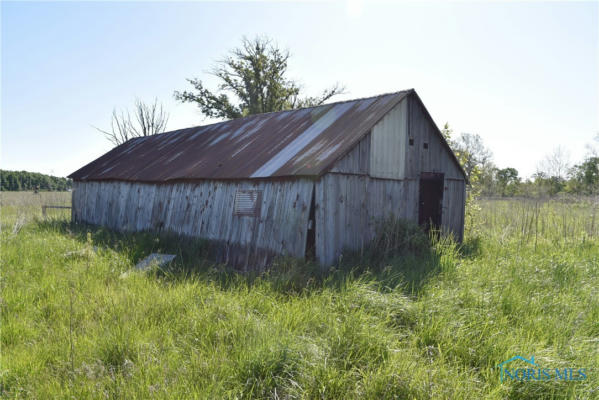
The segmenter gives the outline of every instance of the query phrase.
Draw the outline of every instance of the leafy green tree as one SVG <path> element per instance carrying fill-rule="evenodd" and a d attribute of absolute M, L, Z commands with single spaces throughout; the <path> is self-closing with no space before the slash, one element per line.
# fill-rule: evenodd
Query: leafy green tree
<path fill-rule="evenodd" d="M 532 175 L 535 191 L 534 192 L 536 196 L 541 196 L 545 195 L 554 196 L 560 192 L 564 191 L 565 185 L 565 180 L 557 176 L 551 175 L 541 171 L 539 171 Z"/>
<path fill-rule="evenodd" d="M 446 141 L 451 144 L 452 137 L 453 133 L 453 129 L 450 127 L 448 122 L 446 122 L 443 127 L 441 131 L 442 134 Z"/>
<path fill-rule="evenodd" d="M 594 156 L 590 156 L 580 164 L 574 166 L 572 172 L 572 177 L 567 186 L 570 192 L 588 194 L 599 193 L 599 157 Z"/>
<path fill-rule="evenodd" d="M 456 140 L 452 140 L 450 144 L 463 167 L 470 181 L 477 180 L 481 173 L 481 170 L 489 166 L 492 159 L 492 154 L 490 150 L 485 147 L 482 139 L 479 134 L 462 133 Z"/>
<path fill-rule="evenodd" d="M 289 51 L 278 48 L 270 39 L 263 37 L 258 37 L 252 40 L 243 37 L 241 47 L 234 49 L 223 59 L 214 66 L 211 73 L 219 79 L 218 91 L 214 92 L 205 87 L 204 83 L 198 78 L 187 79 L 194 89 L 190 91 L 175 91 L 174 96 L 178 101 L 196 104 L 205 116 L 215 118 L 232 119 L 254 114 L 318 105 L 343 92 L 344 88 L 337 84 L 323 91 L 321 95 L 316 97 L 300 97 L 301 88 L 298 83 L 286 77 L 290 55 Z"/>
<path fill-rule="evenodd" d="M 518 175 L 518 171 L 514 168 L 509 167 L 509 168 L 498 169 L 496 172 L 496 176 L 498 191 L 501 196 L 513 196 L 516 192 L 520 183 L 520 179 Z"/>
<path fill-rule="evenodd" d="M 483 192 L 483 186 L 488 174 L 492 169 L 493 165 L 491 161 L 492 155 L 490 151 L 485 148 L 479 135 L 464 133 L 460 134 L 457 139 L 453 139 L 453 131 L 449 125 L 449 123 L 445 123 L 441 133 L 450 146 L 467 175 L 469 182 L 466 200 L 465 229 L 469 234 L 473 234 L 477 232 L 480 226 L 480 214 L 481 208 L 477 201 Z"/>

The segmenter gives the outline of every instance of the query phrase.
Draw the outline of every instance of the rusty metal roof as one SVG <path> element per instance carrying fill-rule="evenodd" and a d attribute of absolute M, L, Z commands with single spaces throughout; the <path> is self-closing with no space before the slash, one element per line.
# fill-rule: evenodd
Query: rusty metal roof
<path fill-rule="evenodd" d="M 117 147 L 68 176 L 75 180 L 117 180 L 151 182 L 163 182 L 179 180 L 268 178 L 298 176 L 319 176 L 328 171 L 336 161 L 345 155 L 392 108 L 413 90 L 407 90 L 373 97 L 334 103 L 314 107 L 255 115 L 209 125 L 173 131 L 152 136 L 134 138 Z"/>

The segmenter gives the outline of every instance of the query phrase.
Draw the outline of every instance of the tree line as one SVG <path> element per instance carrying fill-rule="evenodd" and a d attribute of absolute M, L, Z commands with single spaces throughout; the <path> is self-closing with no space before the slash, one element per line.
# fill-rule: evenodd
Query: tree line
<path fill-rule="evenodd" d="M 494 163 L 492 153 L 484 144 L 479 134 L 462 133 L 455 138 L 451 127 L 446 123 L 442 131 L 443 135 L 456 155 L 470 181 L 470 192 L 476 196 L 499 197 L 512 197 L 516 196 L 533 197 L 554 196 L 560 194 L 589 195 L 599 194 L 599 134 L 595 138 L 595 144 L 587 144 L 587 154 L 577 163 L 571 163 L 567 151 L 559 146 L 541 160 L 537 165 L 536 172 L 529 178 L 522 178 L 515 167 L 498 168 Z"/>
<path fill-rule="evenodd" d="M 34 191 L 38 190 L 49 191 L 65 191 L 72 188 L 72 181 L 67 178 L 57 177 L 39 173 L 23 171 L 14 171 L 0 170 L 0 187 L 2 191 Z"/>

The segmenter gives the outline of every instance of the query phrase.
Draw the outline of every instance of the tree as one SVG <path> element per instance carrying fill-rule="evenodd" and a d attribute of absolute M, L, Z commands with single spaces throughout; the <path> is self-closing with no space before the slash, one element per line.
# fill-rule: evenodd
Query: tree
<path fill-rule="evenodd" d="M 492 153 L 484 145 L 480 136 L 475 134 L 462 133 L 455 141 L 453 138 L 453 130 L 447 121 L 441 130 L 441 133 L 452 149 L 467 175 L 470 182 L 470 191 L 476 186 L 475 191 L 477 196 L 481 194 L 488 195 L 494 194 L 494 176 L 496 168 L 492 161 Z"/>
<path fill-rule="evenodd" d="M 497 187 L 496 174 L 498 169 L 493 162 L 489 161 L 483 166 L 479 167 L 479 176 L 478 180 L 481 190 L 481 195 L 491 196 L 497 194 Z"/>
<path fill-rule="evenodd" d="M 501 196 L 505 196 L 509 195 L 513 196 L 516 192 L 520 183 L 520 179 L 518 175 L 518 171 L 514 168 L 508 167 L 509 168 L 497 169 L 496 174 L 497 185 Z"/>
<path fill-rule="evenodd" d="M 541 193 L 543 192 L 551 196 L 555 195 L 563 191 L 566 187 L 566 179 L 569 169 L 570 171 L 569 154 L 563 147 L 559 146 L 554 148 L 552 152 L 546 155 L 544 159 L 537 165 L 537 172 L 533 175 L 535 184 L 539 188 Z"/>
<path fill-rule="evenodd" d="M 573 166 L 571 182 L 568 183 L 574 192 L 579 193 L 593 194 L 599 192 L 599 157 L 590 156 L 580 164 Z"/>
<path fill-rule="evenodd" d="M 569 154 L 562 146 L 558 146 L 541 161 L 538 166 L 538 172 L 542 172 L 550 178 L 554 178 L 559 182 L 563 182 L 569 169 L 570 169 Z"/>
<path fill-rule="evenodd" d="M 217 62 L 210 73 L 219 79 L 218 92 L 214 92 L 206 88 L 203 82 L 199 78 L 186 79 L 194 88 L 190 91 L 175 91 L 174 95 L 177 100 L 196 104 L 205 116 L 215 118 L 233 119 L 248 115 L 318 105 L 322 104 L 334 96 L 343 93 L 344 88 L 337 84 L 323 91 L 321 95 L 316 97 L 300 97 L 301 89 L 300 84 L 286 77 L 290 55 L 289 51 L 280 49 L 268 38 L 260 37 L 250 40 L 244 37 L 241 47 L 234 49 L 223 59 Z"/>
<path fill-rule="evenodd" d="M 448 143 L 451 143 L 453 133 L 453 129 L 450 127 L 448 122 L 446 122 L 443 127 L 441 131 L 442 134 L 445 139 Z"/>
<path fill-rule="evenodd" d="M 467 175 L 469 180 L 473 180 L 475 174 L 479 174 L 481 170 L 485 169 L 486 167 L 490 166 L 492 158 L 492 152 L 485 147 L 479 134 L 462 133 L 456 140 L 451 140 L 450 144 Z"/>
<path fill-rule="evenodd" d="M 113 144 L 117 146 L 126 142 L 131 138 L 149 136 L 165 132 L 169 117 L 168 113 L 164 111 L 163 106 L 155 99 L 153 103 L 147 104 L 138 99 L 134 105 L 133 119 L 129 111 L 122 111 L 113 110 L 111 120 L 111 129 L 107 131 L 97 128 L 96 129 L 104 134 Z"/>

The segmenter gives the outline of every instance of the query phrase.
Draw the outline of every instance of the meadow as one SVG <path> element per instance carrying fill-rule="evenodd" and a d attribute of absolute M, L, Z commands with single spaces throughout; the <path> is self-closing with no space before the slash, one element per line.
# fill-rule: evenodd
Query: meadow
<path fill-rule="evenodd" d="M 206 243 L 148 234 L 120 234 L 97 227 L 71 224 L 68 211 L 52 209 L 44 220 L 41 215 L 40 204 L 69 204 L 69 193 L 1 193 L 1 327 L 0 398 L 144 399 L 148 398 L 393 399 L 599 399 L 599 199 L 586 198 L 551 200 L 480 200 L 469 215 L 464 244 L 427 237 L 407 224 L 389 223 L 366 254 L 348 256 L 335 268 L 325 272 L 308 262 L 280 258 L 267 273 L 242 275 L 210 262 Z M 498 364 L 516 355 L 534 359 L 541 368 L 584 368 L 585 380 L 505 380 L 502 384 Z M 144 272 L 133 271 L 134 264 L 149 253 L 158 251 L 178 254 L 170 267 Z"/>

